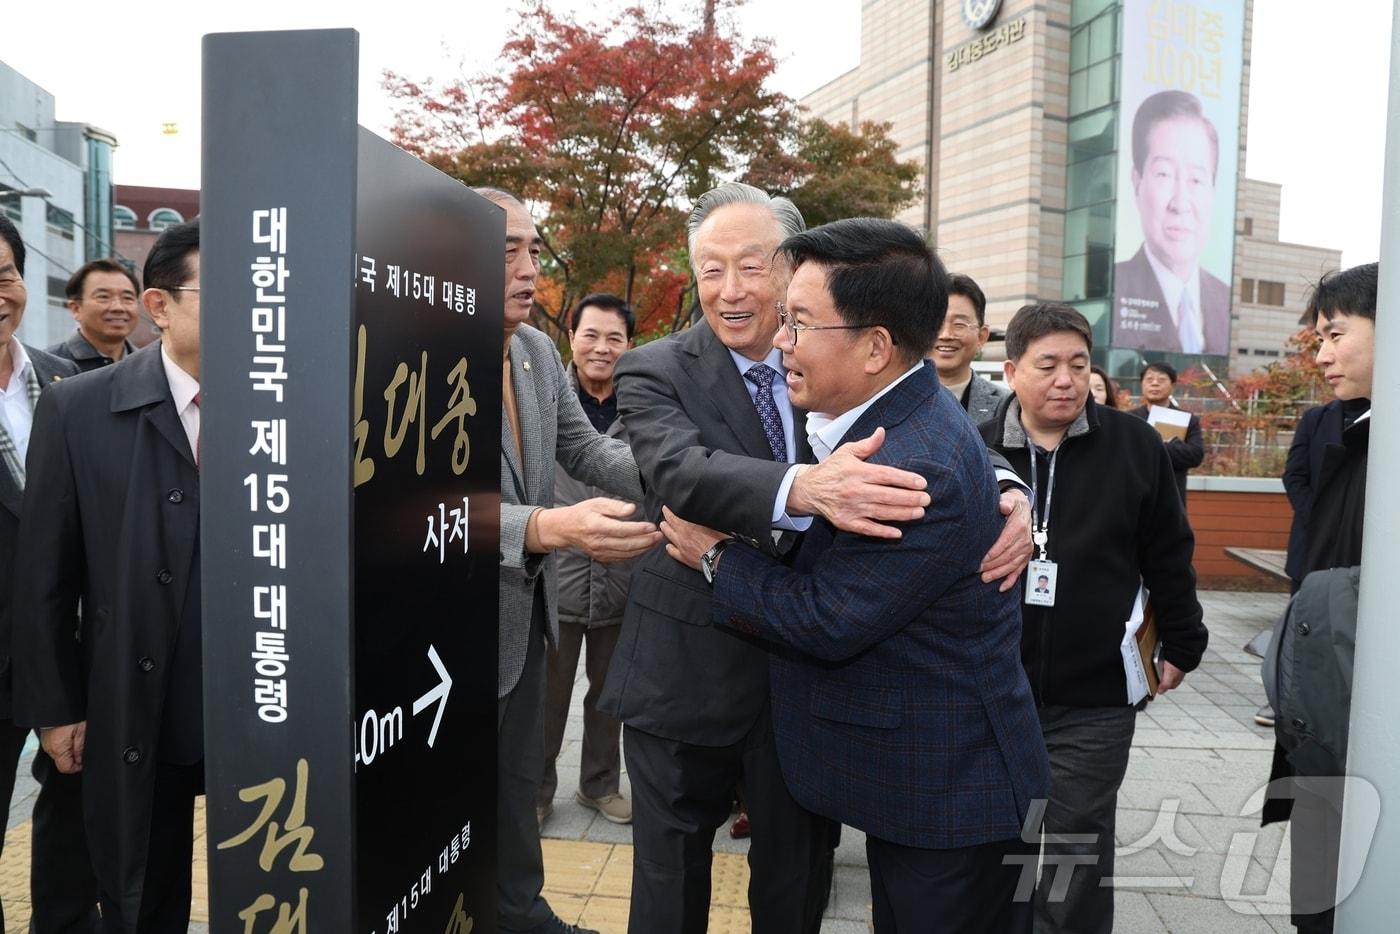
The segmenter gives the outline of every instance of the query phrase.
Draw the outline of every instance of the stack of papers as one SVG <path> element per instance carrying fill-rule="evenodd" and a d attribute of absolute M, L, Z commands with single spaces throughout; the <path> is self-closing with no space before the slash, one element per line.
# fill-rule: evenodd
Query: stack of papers
<path fill-rule="evenodd" d="M 1147 421 L 1157 429 L 1165 442 L 1174 439 L 1185 440 L 1191 416 L 1189 412 L 1164 406 L 1152 405 L 1149 410 Z"/>

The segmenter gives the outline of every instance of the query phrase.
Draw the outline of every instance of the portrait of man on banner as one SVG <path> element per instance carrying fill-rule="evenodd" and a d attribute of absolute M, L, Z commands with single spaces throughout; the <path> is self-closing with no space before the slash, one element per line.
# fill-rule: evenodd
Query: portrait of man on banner
<path fill-rule="evenodd" d="M 1230 304 L 1230 285 L 1200 265 L 1208 241 L 1215 204 L 1220 145 L 1216 127 L 1205 115 L 1196 95 L 1169 89 L 1149 96 L 1135 112 L 1132 133 L 1132 187 L 1141 225 L 1142 245 L 1130 259 L 1115 265 L 1115 341 L 1147 350 L 1221 354 L 1228 351 Z"/>

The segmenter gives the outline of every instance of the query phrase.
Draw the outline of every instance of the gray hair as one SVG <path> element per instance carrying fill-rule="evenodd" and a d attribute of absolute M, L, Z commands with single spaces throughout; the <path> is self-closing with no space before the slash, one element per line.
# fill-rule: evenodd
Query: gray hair
<path fill-rule="evenodd" d="M 695 203 L 687 220 L 688 250 L 694 255 L 696 233 L 708 217 L 716 210 L 722 207 L 735 204 L 756 204 L 768 207 L 782 230 L 784 239 L 804 231 L 807 227 L 800 211 L 789 198 L 781 196 L 773 197 L 756 187 L 737 181 L 723 184 L 703 194 Z"/>

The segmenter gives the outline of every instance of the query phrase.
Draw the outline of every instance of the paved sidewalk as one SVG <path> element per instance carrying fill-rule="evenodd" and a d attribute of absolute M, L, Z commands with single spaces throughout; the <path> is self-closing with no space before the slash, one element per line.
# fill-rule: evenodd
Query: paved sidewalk
<path fill-rule="evenodd" d="M 1257 824 L 1258 793 L 1268 777 L 1273 733 L 1254 725 L 1253 715 L 1264 700 L 1258 677 L 1258 662 L 1240 649 L 1257 631 L 1270 625 L 1287 602 L 1283 595 L 1205 592 L 1201 595 L 1212 640 L 1204 662 L 1177 691 L 1152 703 L 1139 720 L 1127 778 L 1119 799 L 1116 931 L 1126 934 L 1216 934 L 1292 932 L 1287 913 L 1288 845 L 1286 833 L 1276 825 L 1261 832 Z M 625 933 L 632 855 L 630 828 L 613 825 L 572 800 L 579 759 L 583 681 L 578 682 L 560 761 L 560 790 L 553 815 L 544 826 L 547 894 L 558 913 L 570 921 L 582 920 L 608 934 Z M 4 856 L 0 863 L 0 896 L 4 901 L 7 932 L 23 932 L 27 927 L 29 816 L 37 789 L 27 770 L 32 753 L 25 753 L 9 815 Z M 846 827 L 836 858 L 835 882 L 823 934 L 864 934 L 869 930 L 870 896 L 862 833 Z M 710 932 L 716 934 L 748 933 L 746 841 L 731 841 L 723 827 L 717 836 Z M 207 932 L 202 848 L 197 842 L 195 932 Z"/>
<path fill-rule="evenodd" d="M 1259 662 L 1241 649 L 1259 630 L 1270 626 L 1287 603 L 1283 594 L 1201 593 L 1212 642 L 1201 667 L 1188 676 L 1182 688 L 1153 702 L 1139 719 L 1127 777 L 1119 798 L 1116 931 L 1125 934 L 1216 934 L 1292 932 L 1287 913 L 1288 843 L 1283 827 L 1259 829 L 1257 805 L 1245 807 L 1268 779 L 1273 732 L 1255 725 L 1253 716 L 1265 700 L 1258 676 Z M 626 930 L 624 865 L 630 870 L 630 833 L 577 804 L 572 798 L 579 760 L 583 684 L 581 672 L 559 762 L 560 784 L 554 812 L 545 825 L 548 896 L 562 917 L 590 922 L 607 934 L 621 934 Z M 863 833 L 845 827 L 838 852 L 834 889 L 822 931 L 826 934 L 864 934 L 869 930 L 870 898 Z M 722 827 L 715 840 L 716 860 L 711 932 L 749 931 L 744 915 L 747 842 L 735 842 Z M 569 860 L 586 852 L 607 861 L 592 873 Z M 568 844 L 597 846 L 597 850 L 563 850 Z"/>

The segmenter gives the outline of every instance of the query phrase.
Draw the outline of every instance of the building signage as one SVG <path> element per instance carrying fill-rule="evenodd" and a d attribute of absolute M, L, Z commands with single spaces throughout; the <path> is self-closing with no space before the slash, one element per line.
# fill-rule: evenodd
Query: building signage
<path fill-rule="evenodd" d="M 495 931 L 495 755 L 503 210 L 356 124 L 357 35 L 349 30 L 216 34 L 205 38 L 201 223 L 202 361 L 201 511 L 210 925 L 214 934 L 321 931 L 385 934 Z"/>

